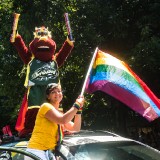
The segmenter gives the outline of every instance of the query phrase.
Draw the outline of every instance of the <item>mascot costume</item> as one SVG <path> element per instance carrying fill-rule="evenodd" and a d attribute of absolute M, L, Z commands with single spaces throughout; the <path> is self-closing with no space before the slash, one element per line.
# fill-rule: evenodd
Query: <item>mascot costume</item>
<path fill-rule="evenodd" d="M 34 34 L 34 38 L 29 45 L 29 47 L 26 46 L 22 38 L 16 31 L 18 22 L 19 14 L 14 14 L 13 31 L 10 40 L 17 50 L 20 57 L 24 63 L 27 67 L 26 79 L 25 80 L 26 93 L 23 99 L 22 103 L 17 120 L 15 129 L 19 132 L 19 136 L 20 138 L 28 136 L 32 132 L 35 122 L 36 116 L 41 104 L 45 101 L 46 97 L 45 96 L 45 91 L 47 84 L 52 83 L 59 83 L 59 75 L 58 68 L 62 66 L 64 62 L 69 55 L 73 47 L 73 41 L 69 38 L 65 41 L 58 53 L 55 54 L 56 47 L 56 43 L 54 41 L 51 37 L 51 33 L 48 29 L 43 26 L 38 28 L 36 26 Z M 69 25 L 66 27 L 70 27 Z M 71 31 L 69 34 L 71 35 Z M 68 28 L 67 29 L 69 32 Z"/>

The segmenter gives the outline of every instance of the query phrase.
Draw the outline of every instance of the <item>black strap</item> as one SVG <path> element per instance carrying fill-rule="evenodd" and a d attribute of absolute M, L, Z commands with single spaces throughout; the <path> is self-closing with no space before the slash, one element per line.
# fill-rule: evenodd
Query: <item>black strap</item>
<path fill-rule="evenodd" d="M 55 148 L 55 153 L 56 157 L 58 153 L 59 156 L 59 152 L 58 151 L 60 150 L 61 142 L 62 144 L 61 137 L 61 131 L 59 123 L 58 125 L 58 139 L 57 144 Z"/>

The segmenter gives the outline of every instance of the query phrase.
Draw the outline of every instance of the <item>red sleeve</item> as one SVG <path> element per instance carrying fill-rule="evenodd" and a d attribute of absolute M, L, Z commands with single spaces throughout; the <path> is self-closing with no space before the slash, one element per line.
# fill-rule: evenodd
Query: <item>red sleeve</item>
<path fill-rule="evenodd" d="M 15 42 L 13 44 L 18 52 L 19 55 L 22 61 L 26 64 L 28 64 L 31 59 L 32 54 L 30 53 L 23 40 L 21 36 L 19 34 L 17 37 L 16 35 Z"/>
<path fill-rule="evenodd" d="M 66 41 L 68 40 L 66 40 L 58 53 L 57 55 L 56 53 L 56 60 L 59 68 L 60 67 L 61 67 L 67 58 L 70 54 L 72 49 L 73 49 L 74 46 L 72 46 Z"/>

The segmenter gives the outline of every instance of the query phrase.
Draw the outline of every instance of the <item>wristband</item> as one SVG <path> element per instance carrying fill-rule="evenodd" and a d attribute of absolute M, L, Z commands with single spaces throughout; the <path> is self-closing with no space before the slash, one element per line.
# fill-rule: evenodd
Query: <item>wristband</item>
<path fill-rule="evenodd" d="M 82 114 L 82 110 L 78 110 L 76 114 Z"/>
<path fill-rule="evenodd" d="M 74 103 L 73 106 L 74 107 L 78 110 L 80 109 L 80 105 L 76 103 Z"/>
<path fill-rule="evenodd" d="M 73 41 L 71 41 L 67 36 L 67 40 L 66 40 L 71 47 L 75 46 L 74 45 Z"/>
<path fill-rule="evenodd" d="M 82 113 L 82 109 L 84 108 L 80 108 L 77 112 L 76 114 L 77 114 L 81 115 Z"/>
<path fill-rule="evenodd" d="M 80 106 L 82 105 L 77 101 L 75 103 L 79 105 Z"/>

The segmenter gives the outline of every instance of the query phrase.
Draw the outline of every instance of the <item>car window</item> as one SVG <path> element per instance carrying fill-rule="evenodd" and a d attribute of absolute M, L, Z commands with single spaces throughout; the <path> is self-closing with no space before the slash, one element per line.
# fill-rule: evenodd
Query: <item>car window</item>
<path fill-rule="evenodd" d="M 141 145 L 137 143 L 133 142 L 115 142 L 109 143 L 104 142 L 102 143 L 82 144 L 83 145 L 72 146 L 68 148 L 66 148 L 64 149 L 69 151 L 64 151 L 64 155 L 65 155 L 67 160 L 159 160 L 160 154 L 160 152 L 157 151 L 149 147 Z"/>

